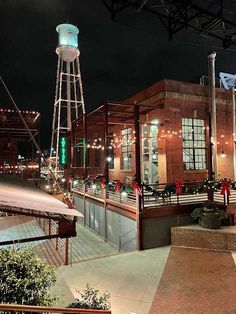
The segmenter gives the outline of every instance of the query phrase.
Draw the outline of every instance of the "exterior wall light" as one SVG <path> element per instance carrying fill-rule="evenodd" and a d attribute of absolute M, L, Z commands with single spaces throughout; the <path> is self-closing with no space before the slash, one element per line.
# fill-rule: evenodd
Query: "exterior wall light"
<path fill-rule="evenodd" d="M 220 156 L 221 158 L 225 158 L 226 156 L 226 155 L 223 149 L 222 150 L 220 154 Z"/>

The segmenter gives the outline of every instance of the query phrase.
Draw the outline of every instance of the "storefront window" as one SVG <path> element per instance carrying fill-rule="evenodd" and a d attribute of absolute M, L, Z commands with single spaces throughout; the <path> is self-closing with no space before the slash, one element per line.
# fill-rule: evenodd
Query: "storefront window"
<path fill-rule="evenodd" d="M 122 149 L 121 156 L 121 169 L 124 170 L 131 170 L 132 168 L 132 129 L 130 128 L 126 128 L 121 131 L 121 138 L 122 142 L 121 151 Z"/>
<path fill-rule="evenodd" d="M 205 126 L 205 122 L 203 119 L 187 118 L 182 118 L 182 129 L 183 151 L 183 162 L 185 170 L 206 170 L 206 143 Z"/>
<path fill-rule="evenodd" d="M 157 183 L 159 179 L 158 166 L 158 140 L 157 142 L 158 129 L 157 120 L 153 120 L 150 124 L 144 124 L 142 127 L 142 181 L 145 183 Z"/>

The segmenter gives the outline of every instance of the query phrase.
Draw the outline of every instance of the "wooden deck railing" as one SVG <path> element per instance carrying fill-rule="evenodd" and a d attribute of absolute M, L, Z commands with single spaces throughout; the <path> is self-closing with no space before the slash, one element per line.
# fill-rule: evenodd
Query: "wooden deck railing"
<path fill-rule="evenodd" d="M 30 312 L 45 313 L 62 313 L 87 314 L 111 314 L 111 310 L 100 310 L 84 309 L 72 308 L 52 307 L 33 306 L 27 305 L 22 305 L 4 304 L 0 304 L 0 312 L 9 313 L 13 313 L 11 314 L 18 312 L 26 313 Z"/>

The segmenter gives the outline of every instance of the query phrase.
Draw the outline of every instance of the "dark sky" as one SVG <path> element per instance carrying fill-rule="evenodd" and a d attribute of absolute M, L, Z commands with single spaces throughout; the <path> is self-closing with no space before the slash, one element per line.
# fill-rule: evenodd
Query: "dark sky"
<path fill-rule="evenodd" d="M 80 60 L 86 107 L 87 112 L 105 99 L 122 100 L 164 78 L 188 81 L 194 81 L 198 77 L 207 73 L 207 53 L 213 49 L 217 51 L 217 71 L 236 73 L 236 46 L 226 51 L 221 48 L 221 42 L 202 38 L 189 31 L 180 32 L 172 42 L 168 41 L 167 34 L 156 18 L 156 17 L 147 13 L 136 14 L 134 10 L 126 10 L 112 22 L 108 12 L 101 0 L 1 0 L 0 5 L 0 72 L 20 108 L 40 111 L 42 127 L 41 133 L 42 147 L 48 146 L 51 129 L 51 122 L 55 89 L 55 81 L 57 58 L 55 51 L 57 44 L 57 34 L 55 29 L 57 25 L 66 22 L 77 25 L 80 30 L 79 39 L 79 46 L 81 53 Z M 2 86 L 0 86 L 0 107 L 8 108 L 11 104 L 6 96 Z"/>

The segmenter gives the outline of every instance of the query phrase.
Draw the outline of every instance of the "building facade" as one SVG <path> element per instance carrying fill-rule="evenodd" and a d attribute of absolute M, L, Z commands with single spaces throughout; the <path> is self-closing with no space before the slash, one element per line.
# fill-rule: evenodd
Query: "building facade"
<path fill-rule="evenodd" d="M 167 80 L 163 80 L 127 99 L 123 103 L 134 104 L 139 107 L 140 168 L 141 182 L 148 183 L 161 183 L 174 182 L 178 177 L 185 181 L 199 181 L 209 176 L 209 157 L 211 141 L 209 131 L 210 123 L 208 87 L 195 84 Z M 130 108 L 125 107 L 120 110 L 115 110 L 108 105 L 107 126 L 107 151 L 105 147 L 104 131 L 105 125 L 104 108 L 100 109 L 101 115 L 95 116 L 95 112 L 87 116 L 86 162 L 88 175 L 104 175 L 104 164 L 108 164 L 110 179 L 115 180 L 127 178 L 131 179 L 136 175 L 135 139 L 134 114 Z M 212 144 L 217 146 L 217 170 L 215 174 L 216 180 L 226 177 L 235 180 L 234 176 L 233 161 L 234 157 L 232 92 L 218 87 L 216 93 L 217 117 L 217 143 Z M 83 157 L 84 146 L 79 147 L 75 139 L 73 145 L 74 152 L 70 170 L 75 174 L 81 175 L 83 165 Z M 76 140 L 76 127 L 74 127 L 73 135 Z"/>
<path fill-rule="evenodd" d="M 35 150 L 31 142 L 30 137 L 28 133 L 20 119 L 18 113 L 11 109 L 6 109 L 0 108 L 0 173 L 22 173 L 22 172 L 30 174 L 39 170 L 38 163 L 39 162 L 35 163 Z M 23 110 L 22 109 L 21 113 L 33 135 L 38 141 L 39 137 L 40 117 L 40 112 Z"/>
<path fill-rule="evenodd" d="M 73 127 L 68 139 L 69 143 L 67 172 L 74 175 L 73 196 L 76 207 L 84 216 L 83 223 L 106 240 L 121 250 L 129 250 L 155 247 L 170 244 L 170 230 L 172 226 L 184 225 L 192 223 L 190 213 L 197 206 L 212 197 L 222 206 L 226 206 L 226 199 L 221 193 L 221 179 L 228 178 L 235 182 L 235 151 L 233 117 L 234 109 L 233 92 L 220 88 L 216 88 L 217 126 L 217 142 L 213 143 L 211 136 L 211 118 L 209 92 L 209 87 L 200 85 L 169 80 L 163 80 L 129 98 L 122 102 L 106 102 L 73 123 Z M 212 149 L 217 149 L 217 168 L 214 174 L 212 170 Z M 232 185 L 232 193 L 228 200 L 232 203 L 236 203 L 236 194 Z"/>

